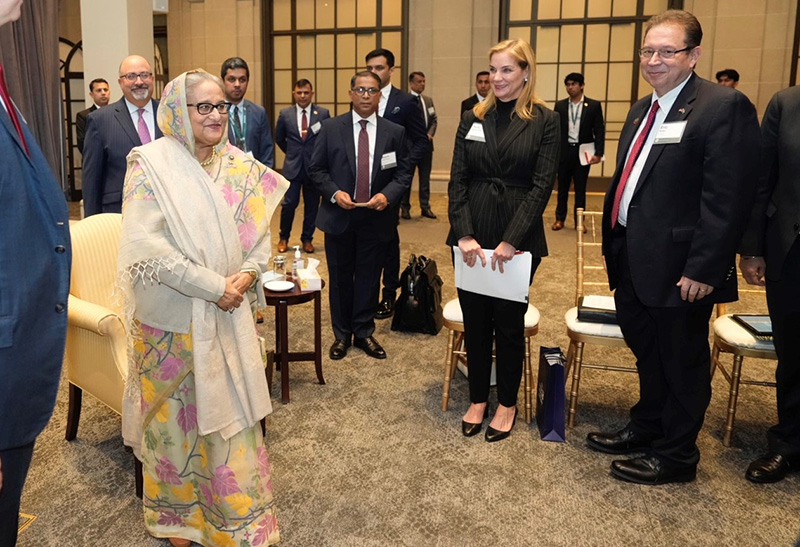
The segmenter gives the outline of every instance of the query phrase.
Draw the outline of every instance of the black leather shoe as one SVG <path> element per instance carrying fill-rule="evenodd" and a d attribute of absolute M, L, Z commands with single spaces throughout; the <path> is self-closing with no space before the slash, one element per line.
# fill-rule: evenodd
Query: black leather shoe
<path fill-rule="evenodd" d="M 611 454 L 619 455 L 647 451 L 650 447 L 650 442 L 636 436 L 628 427 L 614 433 L 592 432 L 587 435 L 586 443 L 588 447 L 596 451 Z"/>
<path fill-rule="evenodd" d="M 666 466 L 657 457 L 639 457 L 628 460 L 616 460 L 611 462 L 611 476 L 624 481 L 647 485 L 657 485 L 676 482 L 681 483 L 694 481 L 696 477 L 696 466 L 671 468 Z"/>
<path fill-rule="evenodd" d="M 362 349 L 368 356 L 378 359 L 386 359 L 386 353 L 380 344 L 376 341 L 374 337 L 370 336 L 362 339 L 355 337 L 353 345 L 358 348 Z"/>
<path fill-rule="evenodd" d="M 495 429 L 491 426 L 487 426 L 485 437 L 486 442 L 497 442 L 507 438 L 510 434 L 515 424 L 516 419 L 518 413 L 515 407 L 514 417 L 512 421 L 512 424 L 508 431 L 502 431 Z"/>
<path fill-rule="evenodd" d="M 479 423 L 472 423 L 462 420 L 462 434 L 467 437 L 471 437 L 477 434 L 481 431 L 482 425 L 482 421 Z M 489 405 L 487 403 L 483 417 L 484 421 L 488 417 L 489 409 Z"/>
<path fill-rule="evenodd" d="M 431 219 L 436 219 L 437 217 L 433 212 L 431 209 L 423 209 L 420 216 Z"/>
<path fill-rule="evenodd" d="M 402 219 L 408 220 L 411 219 L 410 211 L 406 209 L 401 209 L 401 213 L 400 214 Z"/>
<path fill-rule="evenodd" d="M 332 345 L 329 352 L 330 358 L 334 360 L 339 360 L 345 357 L 347 353 L 347 350 L 350 346 L 350 342 L 345 340 L 340 339 L 336 339 Z"/>
<path fill-rule="evenodd" d="M 796 471 L 800 468 L 800 458 L 796 459 L 791 459 L 775 452 L 768 452 L 755 460 L 750 464 L 744 477 L 748 480 L 755 483 L 773 483 L 783 480 L 787 474 Z"/>
<path fill-rule="evenodd" d="M 380 303 L 375 313 L 375 319 L 384 319 L 392 317 L 394 310 L 395 298 L 394 297 L 390 298 L 384 298 Z"/>

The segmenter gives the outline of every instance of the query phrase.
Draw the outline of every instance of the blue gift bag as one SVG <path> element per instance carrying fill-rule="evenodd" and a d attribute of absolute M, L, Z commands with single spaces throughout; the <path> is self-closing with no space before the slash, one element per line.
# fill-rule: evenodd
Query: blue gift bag
<path fill-rule="evenodd" d="M 536 413 L 536 419 L 542 441 L 565 442 L 565 356 L 559 347 L 551 348 L 541 346 L 540 350 L 539 369 L 537 384 Z"/>

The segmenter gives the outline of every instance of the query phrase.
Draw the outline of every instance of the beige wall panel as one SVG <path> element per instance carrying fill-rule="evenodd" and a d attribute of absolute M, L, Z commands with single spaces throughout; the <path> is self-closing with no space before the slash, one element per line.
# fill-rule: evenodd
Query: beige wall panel
<path fill-rule="evenodd" d="M 531 0 L 510 0 L 509 9 L 509 18 L 511 21 L 524 20 L 528 20 L 531 18 L 532 10 L 532 4 Z"/>
<path fill-rule="evenodd" d="M 340 35 L 336 37 L 337 47 L 337 66 L 362 66 L 357 63 L 356 57 L 355 36 L 350 34 L 345 35 Z"/>
<path fill-rule="evenodd" d="M 377 23 L 377 0 L 357 0 L 357 9 L 356 18 L 357 26 L 375 26 Z"/>
<path fill-rule="evenodd" d="M 354 73 L 352 70 L 344 69 L 337 69 L 336 73 L 338 93 L 336 99 L 337 103 L 349 103 L 349 92 L 351 79 Z"/>
<path fill-rule="evenodd" d="M 764 36 L 765 20 L 765 16 L 763 13 L 759 15 L 731 16 L 719 17 L 716 21 L 714 48 L 718 50 L 729 49 L 735 49 L 745 47 L 761 47 Z"/>
<path fill-rule="evenodd" d="M 644 5 L 644 15 L 652 15 L 657 14 L 668 9 L 669 5 L 668 0 L 645 0 Z M 705 0 L 705 2 L 710 4 L 714 0 Z"/>
<path fill-rule="evenodd" d="M 563 19 L 576 18 L 582 18 L 585 14 L 585 0 L 562 0 L 562 12 L 561 16 Z"/>
<path fill-rule="evenodd" d="M 381 38 L 382 47 L 391 51 L 395 56 L 395 67 L 402 67 L 406 65 L 406 61 L 403 57 L 402 44 L 402 36 L 400 32 L 383 32 Z M 365 66 L 365 55 L 369 51 L 359 57 L 359 66 Z M 399 69 L 394 72 L 399 72 Z"/>
<path fill-rule="evenodd" d="M 335 91 L 335 75 L 334 70 L 330 69 L 316 70 L 316 80 L 311 80 L 315 91 L 314 101 L 321 103 L 334 103 L 336 99 L 334 89 Z"/>
<path fill-rule="evenodd" d="M 538 19 L 558 19 L 561 13 L 560 6 L 561 2 L 558 0 L 551 0 L 547 1 L 540 1 L 538 4 Z"/>
<path fill-rule="evenodd" d="M 537 60 L 540 62 L 558 62 L 559 40 L 559 29 L 552 27 L 539 27 L 537 31 L 537 39 L 536 48 Z"/>
<path fill-rule="evenodd" d="M 560 43 L 560 62 L 581 62 L 583 51 L 583 25 L 564 25 L 561 30 Z"/>
<path fill-rule="evenodd" d="M 594 99 L 602 101 L 606 99 L 607 69 L 607 65 L 603 64 L 587 64 L 584 68 L 584 72 L 585 86 L 584 91 L 587 96 Z"/>
<path fill-rule="evenodd" d="M 631 91 L 632 71 L 633 69 L 630 64 L 620 63 L 612 63 L 609 65 L 608 88 L 608 100 L 625 100 L 629 99 Z"/>
<path fill-rule="evenodd" d="M 274 53 L 274 69 L 288 69 L 292 68 L 292 36 L 276 36 L 273 43 Z"/>
<path fill-rule="evenodd" d="M 787 35 L 794 26 L 794 22 L 789 20 L 786 11 L 782 13 L 771 13 L 766 15 L 763 46 L 765 50 L 770 49 L 781 49 L 786 47 L 786 43 Z"/>
<path fill-rule="evenodd" d="M 594 24 L 587 25 L 586 34 L 586 62 L 599 61 L 604 62 L 608 60 L 609 41 L 610 31 L 610 25 L 606 24 Z M 628 48 L 631 48 L 629 43 Z"/>
<path fill-rule="evenodd" d="M 529 27 L 509 27 L 508 38 L 511 39 L 520 39 L 530 43 L 531 41 L 531 32 Z"/>
<path fill-rule="evenodd" d="M 316 0 L 316 28 L 321 29 L 335 28 L 335 18 L 336 14 L 335 7 L 335 2 L 328 0 Z"/>
<path fill-rule="evenodd" d="M 610 26 L 611 34 L 610 50 L 609 60 L 614 61 L 624 61 L 629 62 L 631 59 L 631 47 L 635 34 L 635 26 L 632 24 L 616 24 Z M 638 60 L 638 56 L 635 58 Z"/>
<path fill-rule="evenodd" d="M 335 38 L 334 35 L 327 35 L 319 34 L 316 39 L 316 50 L 317 68 L 333 68 L 335 65 L 334 51 L 335 53 L 334 42 Z"/>
<path fill-rule="evenodd" d="M 588 4 L 587 17 L 607 17 L 611 15 L 611 8 L 612 4 L 611 0 L 591 0 Z"/>
<path fill-rule="evenodd" d="M 360 67 L 366 67 L 366 55 L 372 50 L 376 49 L 377 37 L 375 33 L 364 33 L 356 35 L 356 66 Z M 385 48 L 395 53 L 395 49 L 384 44 Z M 396 58 L 396 63 L 398 62 Z"/>
<path fill-rule="evenodd" d="M 342 28 L 355 27 L 356 25 L 356 0 L 336 0 L 338 26 Z"/>
<path fill-rule="evenodd" d="M 305 30 L 315 28 L 315 0 L 294 0 L 296 8 L 295 11 L 296 29 Z"/>
<path fill-rule="evenodd" d="M 273 5 L 273 28 L 276 30 L 291 30 L 291 10 L 292 0 L 274 0 Z"/>
<path fill-rule="evenodd" d="M 312 68 L 316 66 L 316 40 L 315 36 L 297 36 L 297 69 Z"/>
<path fill-rule="evenodd" d="M 290 70 L 276 70 L 273 74 L 274 82 L 273 95 L 276 103 L 286 103 L 288 104 L 292 102 L 292 96 L 291 92 L 293 83 L 292 74 Z"/>
<path fill-rule="evenodd" d="M 398 26 L 402 24 L 402 0 L 383 0 L 382 5 L 382 9 L 381 20 L 383 25 L 390 26 Z"/>
<path fill-rule="evenodd" d="M 636 14 L 636 8 L 637 0 L 614 0 L 612 10 L 612 16 L 632 16 Z"/>
<path fill-rule="evenodd" d="M 557 98 L 557 91 L 559 79 L 558 68 L 556 65 L 537 65 L 536 86 L 536 94 L 549 105 L 553 105 Z"/>

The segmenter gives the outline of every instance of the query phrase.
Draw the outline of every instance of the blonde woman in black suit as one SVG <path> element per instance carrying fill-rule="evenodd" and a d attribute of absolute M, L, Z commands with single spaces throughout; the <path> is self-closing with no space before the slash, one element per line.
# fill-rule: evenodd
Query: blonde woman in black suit
<path fill-rule="evenodd" d="M 560 150 L 559 117 L 534 95 L 535 71 L 534 54 L 529 44 L 521 40 L 505 40 L 489 50 L 491 89 L 486 99 L 463 114 L 456 138 L 449 187 L 449 216 L 451 228 L 447 241 L 448 245 L 458 245 L 468 266 L 488 262 L 482 249 L 492 249 L 491 267 L 502 272 L 504 263 L 513 259 L 517 251 L 530 251 L 534 257 L 531 277 L 547 251 L 542 215 L 554 186 Z M 492 356 L 493 336 L 496 340 L 498 408 L 486 431 L 485 439 L 489 442 L 500 441 L 509 435 L 516 418 L 516 402 L 521 379 L 524 354 L 524 316 L 527 310 L 526 304 L 481 295 L 459 289 L 458 293 L 464 320 L 471 404 L 462 421 L 462 434 L 472 436 L 480 432 L 484 418 L 488 415 L 488 401 Z"/>

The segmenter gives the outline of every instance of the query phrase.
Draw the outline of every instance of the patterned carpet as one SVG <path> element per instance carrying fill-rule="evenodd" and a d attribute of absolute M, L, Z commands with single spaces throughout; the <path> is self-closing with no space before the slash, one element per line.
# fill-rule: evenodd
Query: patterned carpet
<path fill-rule="evenodd" d="M 766 429 L 775 419 L 774 389 L 743 386 L 732 447 L 721 445 L 728 387 L 720 374 L 713 379 L 714 394 L 699 441 L 702 457 L 696 483 L 658 487 L 628 485 L 609 478 L 608 467 L 612 457 L 594 453 L 582 442 L 589 431 L 623 426 L 638 391 L 636 375 L 588 371 L 583 379 L 577 425 L 567 432 L 567 443 L 540 442 L 535 426 L 519 419 L 510 439 L 494 444 L 461 436 L 459 423 L 468 401 L 467 381 L 458 373 L 452 385 L 450 411 L 440 410 L 446 332 L 434 336 L 393 333 L 387 320 L 378 324 L 376 336 L 390 355 L 386 361 L 372 360 L 354 347 L 343 361 L 327 360 L 327 349 L 332 341 L 327 303 L 323 297 L 324 386 L 317 385 L 312 363 L 291 365 L 291 404 L 280 404 L 278 376 L 273 385 L 274 412 L 267 420 L 267 441 L 272 460 L 274 488 L 284 547 L 348 546 L 584 546 L 699 545 L 791 546 L 800 535 L 800 474 L 775 485 L 757 486 L 743 480 L 744 468 L 764 447 Z M 156 546 L 168 543 L 149 537 L 144 528 L 140 501 L 134 497 L 133 462 L 120 439 L 120 418 L 90 396 L 84 397 L 82 421 L 76 441 L 64 442 L 67 389 L 62 383 L 54 419 L 38 440 L 22 509 L 39 517 L 20 536 L 21 547 L 62 546 Z M 568 347 L 562 316 L 574 301 L 574 230 L 570 222 L 562 232 L 547 232 L 551 256 L 544 260 L 533 282 L 532 301 L 542 313 L 541 329 L 534 342 L 539 345 Z M 432 203 L 439 220 L 415 218 L 401 223 L 404 261 L 411 251 L 436 258 L 445 284 L 445 299 L 454 297 L 449 251 L 443 244 L 447 229 L 446 196 L 436 195 Z M 292 348 L 301 349 L 311 343 L 311 305 L 290 309 Z M 627 351 L 587 350 L 587 359 L 620 364 L 632 363 Z M 746 372 L 768 380 L 775 364 L 745 360 Z M 749 311 L 763 309 L 763 303 L 750 298 L 741 305 Z M 270 311 L 261 331 L 273 341 Z M 546 227 L 553 221 L 554 198 L 545 217 Z M 323 236 L 317 235 L 318 258 L 322 258 Z M 590 196 L 590 207 L 597 208 L 600 198 Z"/>

